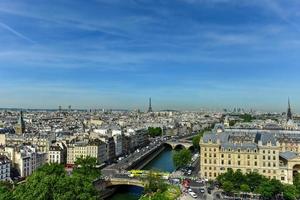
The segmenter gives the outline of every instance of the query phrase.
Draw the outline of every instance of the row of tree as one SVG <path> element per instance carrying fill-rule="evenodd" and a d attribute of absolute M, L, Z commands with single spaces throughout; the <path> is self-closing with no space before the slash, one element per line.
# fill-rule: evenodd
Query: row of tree
<path fill-rule="evenodd" d="M 159 127 L 153 128 L 155 127 L 149 127 L 148 129 L 148 133 L 150 137 L 157 137 L 162 135 L 162 129 Z"/>
<path fill-rule="evenodd" d="M 78 200 L 95 200 L 99 198 L 99 192 L 94 188 L 93 182 L 96 178 L 100 177 L 101 173 L 96 167 L 97 162 L 95 158 L 88 157 L 86 158 L 79 158 L 75 163 L 75 168 L 71 176 L 67 174 L 65 170 L 63 165 L 55 164 L 46 164 L 40 168 L 27 178 L 25 183 L 19 184 L 14 186 L 8 183 L 0 183 L 0 200 L 30 200 L 34 199 L 49 200 L 67 200 L 71 199 Z"/>
<path fill-rule="evenodd" d="M 169 184 L 158 175 L 159 173 L 160 172 L 150 171 L 146 178 L 145 176 L 144 182 L 146 183 L 145 185 L 144 192 L 144 196 L 139 199 L 142 200 L 170 200 L 177 199 L 177 198 L 180 194 L 180 189 L 177 187 L 172 186 Z"/>
<path fill-rule="evenodd" d="M 191 163 L 192 158 L 192 154 L 190 150 L 186 149 L 182 149 L 182 150 L 174 152 L 173 155 L 173 161 L 174 165 L 177 169 L 180 168 L 184 167 Z"/>
<path fill-rule="evenodd" d="M 194 149 L 196 150 L 200 150 L 200 145 L 199 147 L 200 140 L 203 136 L 205 132 L 211 131 L 212 127 L 208 128 L 206 128 L 198 133 L 197 135 L 193 137 L 192 141 Z"/>
<path fill-rule="evenodd" d="M 222 188 L 227 194 L 231 195 L 235 193 L 242 193 L 240 192 L 249 193 L 260 194 L 263 199 L 276 199 L 274 198 L 283 195 L 284 199 L 289 200 L 297 200 L 300 196 L 300 180 L 297 188 L 296 184 L 293 185 L 283 184 L 278 180 L 274 179 L 269 179 L 257 173 L 253 172 L 248 173 L 244 174 L 239 170 L 234 172 L 231 168 L 226 173 L 222 174 L 217 177 L 218 182 L 220 183 Z"/>

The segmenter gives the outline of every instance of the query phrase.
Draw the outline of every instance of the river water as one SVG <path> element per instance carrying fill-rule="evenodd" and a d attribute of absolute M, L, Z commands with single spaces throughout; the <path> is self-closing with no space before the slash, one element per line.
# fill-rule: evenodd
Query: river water
<path fill-rule="evenodd" d="M 174 152 L 171 148 L 167 148 L 162 152 L 154 159 L 147 165 L 142 169 L 148 170 L 152 169 L 157 170 L 164 172 L 173 172 L 175 169 L 172 159 L 172 156 Z M 132 186 L 132 187 L 125 186 L 127 187 L 122 187 L 118 190 L 116 194 L 109 198 L 109 200 L 138 200 L 144 191 L 141 188 Z"/>

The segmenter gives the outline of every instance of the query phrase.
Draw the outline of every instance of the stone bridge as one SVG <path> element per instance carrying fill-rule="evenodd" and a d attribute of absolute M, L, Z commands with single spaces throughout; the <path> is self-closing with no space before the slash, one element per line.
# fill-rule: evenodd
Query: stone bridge
<path fill-rule="evenodd" d="M 123 177 L 125 178 L 115 178 L 101 179 L 94 181 L 94 185 L 98 190 L 103 191 L 108 188 L 111 187 L 125 185 L 136 186 L 140 187 L 144 187 L 144 182 L 136 178 L 129 178 Z"/>
<path fill-rule="evenodd" d="M 175 149 L 179 147 L 184 147 L 182 148 L 189 149 L 193 147 L 193 146 L 192 142 L 186 141 L 167 141 L 163 143 L 166 145 L 168 145 L 172 147 L 172 149 Z"/>

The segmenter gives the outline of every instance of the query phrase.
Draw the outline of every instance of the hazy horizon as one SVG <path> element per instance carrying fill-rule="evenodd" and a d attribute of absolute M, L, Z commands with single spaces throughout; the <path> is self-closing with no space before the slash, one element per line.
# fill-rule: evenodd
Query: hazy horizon
<path fill-rule="evenodd" d="M 85 109 L 94 108 L 147 109 L 149 96 L 153 98 L 153 110 L 169 109 L 180 110 L 195 110 L 206 109 L 215 110 L 241 108 L 266 111 L 283 112 L 287 110 L 287 100 L 290 96 L 293 112 L 300 112 L 299 76 L 300 72 L 300 16 L 299 12 L 300 2 L 296 0 L 285 1 L 269 0 L 137 0 L 89 0 L 85 1 L 59 0 L 48 1 L 28 0 L 1 0 L 0 5 L 0 84 L 1 91 L 0 107 L 35 108 L 46 108 L 57 109 L 59 105 Z"/>

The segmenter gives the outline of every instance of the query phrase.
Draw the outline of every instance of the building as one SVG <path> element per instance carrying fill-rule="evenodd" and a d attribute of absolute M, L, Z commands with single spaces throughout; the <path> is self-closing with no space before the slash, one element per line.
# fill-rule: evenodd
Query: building
<path fill-rule="evenodd" d="M 11 163 L 7 156 L 3 155 L 0 155 L 0 181 L 9 181 L 10 179 Z"/>
<path fill-rule="evenodd" d="M 21 110 L 20 115 L 18 121 L 17 125 L 16 123 L 15 130 L 16 134 L 20 135 L 24 133 L 25 133 L 25 123 L 23 117 L 23 113 Z"/>
<path fill-rule="evenodd" d="M 65 143 L 56 143 L 58 144 L 51 145 L 49 149 L 48 156 L 48 162 L 51 163 L 66 164 L 67 152 L 67 147 L 63 144 Z"/>
<path fill-rule="evenodd" d="M 105 143 L 98 139 L 92 139 L 94 140 L 89 140 L 79 141 L 68 144 L 67 149 L 67 164 L 74 164 L 77 158 L 81 157 L 85 158 L 89 156 L 97 159 L 98 164 L 100 164 L 106 161 L 107 159 L 107 147 Z"/>
<path fill-rule="evenodd" d="M 234 170 L 240 170 L 244 173 L 251 172 L 257 172 L 269 178 L 274 178 L 283 182 L 292 184 L 294 174 L 299 171 L 300 172 L 300 131 L 272 130 L 245 130 L 235 129 L 225 130 L 221 126 L 217 126 L 211 133 L 206 133 L 200 141 L 200 176 L 210 179 L 215 179 L 219 175 L 226 172 L 230 168 Z"/>
<path fill-rule="evenodd" d="M 25 177 L 29 176 L 37 169 L 46 163 L 47 158 L 47 154 L 46 153 L 38 152 L 36 147 L 27 145 L 22 145 L 18 146 L 9 146 L 5 147 L 5 152 L 1 153 L 5 155 L 10 159 L 12 163 L 12 167 L 16 168 L 19 173 L 21 177 Z"/>

